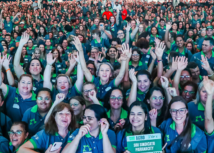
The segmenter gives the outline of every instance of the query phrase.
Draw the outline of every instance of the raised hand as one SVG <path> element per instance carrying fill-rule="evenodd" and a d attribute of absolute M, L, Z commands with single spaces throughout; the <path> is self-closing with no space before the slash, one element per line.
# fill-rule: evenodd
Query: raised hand
<path fill-rule="evenodd" d="M 172 62 L 171 69 L 176 70 L 177 70 L 178 64 L 178 58 L 180 57 L 176 56 L 175 60 L 173 56 Z"/>
<path fill-rule="evenodd" d="M 158 44 L 155 49 L 155 53 L 157 56 L 158 60 L 161 60 L 162 58 L 163 53 L 166 47 L 164 43 L 165 42 L 162 42 Z"/>
<path fill-rule="evenodd" d="M 70 54 L 69 59 L 68 57 L 69 63 L 69 65 L 75 65 L 76 63 L 76 61 L 73 54 Z"/>
<path fill-rule="evenodd" d="M 153 109 L 149 111 L 149 114 L 150 120 L 156 120 L 157 118 L 157 113 L 158 115 L 157 110 L 158 109 Z"/>
<path fill-rule="evenodd" d="M 187 58 L 184 56 L 180 57 L 178 59 L 178 65 L 177 69 L 182 71 L 183 70 L 187 67 L 188 63 L 188 58 Z"/>
<path fill-rule="evenodd" d="M 161 79 L 161 84 L 164 89 L 167 89 L 169 85 L 169 81 L 166 77 L 162 76 L 161 75 L 160 81 Z"/>
<path fill-rule="evenodd" d="M 172 26 L 172 24 L 171 23 L 167 23 L 166 26 L 166 30 L 170 30 Z"/>
<path fill-rule="evenodd" d="M 157 56 L 156 55 L 153 51 L 153 49 L 150 50 L 150 55 L 151 55 L 153 60 L 156 60 Z"/>
<path fill-rule="evenodd" d="M 57 103 L 57 104 L 61 102 L 65 99 L 65 95 L 62 93 L 58 93 L 56 96 L 55 103 Z"/>
<path fill-rule="evenodd" d="M 10 68 L 9 67 L 10 61 L 12 57 L 5 55 L 4 57 L 3 66 L 6 70 Z"/>
<path fill-rule="evenodd" d="M 76 55 L 77 56 L 73 56 L 76 62 L 79 63 L 80 63 L 79 56 L 78 52 Z"/>
<path fill-rule="evenodd" d="M 73 37 L 73 40 L 75 41 L 71 42 L 75 45 L 76 49 L 80 52 L 84 52 L 83 51 L 82 45 L 78 37 Z"/>
<path fill-rule="evenodd" d="M 21 39 L 19 43 L 20 45 L 24 45 L 28 42 L 29 38 L 29 34 L 26 33 L 28 32 L 24 32 L 21 37 Z"/>
<path fill-rule="evenodd" d="M 214 82 L 212 80 L 208 79 L 208 76 L 203 76 L 203 81 L 204 87 L 207 92 L 209 95 L 213 95 L 214 93 Z"/>
<path fill-rule="evenodd" d="M 51 65 L 52 67 L 52 65 L 56 60 L 56 58 L 53 58 L 53 54 L 52 53 L 48 53 L 47 56 L 47 65 Z"/>
<path fill-rule="evenodd" d="M 134 82 L 137 83 L 137 79 L 135 75 L 135 70 L 134 69 L 130 69 L 129 73 L 129 77 L 131 80 L 133 84 Z"/>
<path fill-rule="evenodd" d="M 167 89 L 169 94 L 173 97 L 177 96 L 177 93 L 175 88 L 173 87 L 168 87 Z"/>
<path fill-rule="evenodd" d="M 201 54 L 201 59 L 202 65 L 201 66 L 207 71 L 211 70 L 209 63 L 207 59 L 207 57 L 205 57 L 202 55 Z"/>
<path fill-rule="evenodd" d="M 107 134 L 107 132 L 109 128 L 109 124 L 106 118 L 102 118 L 100 121 L 101 125 L 101 130 L 102 134 Z"/>
<path fill-rule="evenodd" d="M 125 28 L 126 31 L 130 31 L 131 27 L 131 24 L 130 26 L 129 22 Z"/>
<path fill-rule="evenodd" d="M 92 101 L 97 99 L 96 95 L 96 91 L 95 90 L 91 90 L 93 91 L 90 91 L 88 95 L 89 97 Z"/>

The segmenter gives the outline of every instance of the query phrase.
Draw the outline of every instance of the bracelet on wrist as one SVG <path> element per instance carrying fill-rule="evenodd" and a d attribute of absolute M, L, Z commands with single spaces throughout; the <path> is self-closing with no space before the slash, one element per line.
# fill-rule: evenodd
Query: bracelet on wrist
<path fill-rule="evenodd" d="M 162 60 L 157 60 L 157 62 L 162 62 Z"/>
<path fill-rule="evenodd" d="M 6 70 L 6 72 L 11 70 L 10 69 L 10 68 Z"/>

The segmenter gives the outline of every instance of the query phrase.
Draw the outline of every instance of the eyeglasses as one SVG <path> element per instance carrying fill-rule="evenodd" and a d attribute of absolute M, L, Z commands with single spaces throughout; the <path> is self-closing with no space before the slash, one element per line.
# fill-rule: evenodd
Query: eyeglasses
<path fill-rule="evenodd" d="M 50 100 L 50 98 L 46 97 L 45 98 L 39 97 L 37 97 L 37 100 L 42 101 L 44 99 L 46 101 Z"/>
<path fill-rule="evenodd" d="M 196 92 L 192 91 L 184 90 L 184 93 L 193 94 Z"/>
<path fill-rule="evenodd" d="M 123 33 L 117 33 L 117 35 L 123 35 Z"/>
<path fill-rule="evenodd" d="M 190 76 L 186 75 L 188 76 L 181 76 L 179 77 L 183 79 L 184 78 L 190 78 Z"/>
<path fill-rule="evenodd" d="M 75 104 L 70 104 L 71 108 L 72 106 L 76 107 L 80 104 L 78 103 L 73 103 Z"/>
<path fill-rule="evenodd" d="M 139 54 L 132 54 L 133 57 L 139 57 Z"/>
<path fill-rule="evenodd" d="M 82 120 L 86 120 L 89 121 L 93 120 L 94 117 L 88 116 L 84 116 L 83 115 Z"/>
<path fill-rule="evenodd" d="M 164 100 L 166 98 L 164 97 L 160 97 L 162 96 L 158 97 L 152 97 L 153 100 L 159 100 L 157 99 L 161 100 Z"/>
<path fill-rule="evenodd" d="M 13 132 L 15 131 L 9 131 L 8 134 L 10 136 L 14 135 L 19 136 L 21 135 L 23 131 L 19 131 Z"/>
<path fill-rule="evenodd" d="M 86 90 L 85 89 L 84 94 L 86 94 L 92 91 L 93 90 L 95 89 L 89 89 L 91 90 Z"/>
<path fill-rule="evenodd" d="M 111 96 L 110 99 L 115 101 L 116 100 L 120 101 L 124 98 L 122 97 L 117 97 Z"/>
<path fill-rule="evenodd" d="M 94 68 L 92 68 L 88 67 L 89 72 L 90 70 L 93 71 L 94 71 Z"/>
<path fill-rule="evenodd" d="M 185 114 L 187 109 L 186 108 L 182 108 L 180 109 L 170 109 L 171 116 L 172 115 L 176 115 L 177 113 L 178 111 L 180 115 L 181 115 Z"/>

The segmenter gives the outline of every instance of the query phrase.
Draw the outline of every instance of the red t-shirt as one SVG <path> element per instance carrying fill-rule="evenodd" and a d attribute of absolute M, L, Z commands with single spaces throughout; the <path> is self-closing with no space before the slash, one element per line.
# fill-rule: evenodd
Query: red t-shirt
<path fill-rule="evenodd" d="M 124 21 L 127 16 L 127 10 L 125 8 L 122 12 L 122 21 L 123 19 Z"/>
<path fill-rule="evenodd" d="M 112 15 L 113 16 L 112 12 L 108 11 L 109 12 L 105 11 L 102 16 L 102 18 L 105 14 L 108 21 Z"/>

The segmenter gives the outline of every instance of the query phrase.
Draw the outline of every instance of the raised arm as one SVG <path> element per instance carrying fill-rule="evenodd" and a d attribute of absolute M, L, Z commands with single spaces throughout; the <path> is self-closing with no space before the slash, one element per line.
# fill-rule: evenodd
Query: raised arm
<path fill-rule="evenodd" d="M 9 66 L 11 58 L 11 57 L 8 56 L 7 58 L 7 55 L 5 55 L 4 58 L 3 67 L 5 68 L 8 81 L 9 85 L 13 86 L 15 82 L 14 79 L 13 74 L 12 74 L 10 69 Z"/>
<path fill-rule="evenodd" d="M 129 23 L 128 22 L 126 29 L 125 27 L 126 31 L 126 42 L 125 40 L 126 44 L 129 44 L 129 40 L 130 38 L 129 34 L 131 27 Z"/>
<path fill-rule="evenodd" d="M 214 80 L 214 73 L 210 66 L 208 61 L 206 56 L 205 58 L 202 54 L 201 57 L 202 60 L 200 61 L 204 64 L 202 64 L 202 68 L 206 70 L 208 74 L 208 77 L 212 80 Z"/>
<path fill-rule="evenodd" d="M 130 48 L 129 50 L 129 45 L 127 44 L 122 44 L 122 49 L 123 55 L 122 53 L 120 58 L 121 60 L 121 65 L 119 73 L 115 79 L 115 85 L 118 86 L 119 86 L 119 85 L 123 79 L 124 77 L 126 65 L 126 61 L 128 57 L 127 58 L 127 54 L 132 50 Z"/>
<path fill-rule="evenodd" d="M 162 75 L 160 79 L 161 83 L 162 88 L 163 87 L 166 98 L 168 103 L 170 102 L 171 98 L 171 96 L 169 92 L 168 93 L 169 82 L 167 78 L 163 76 Z"/>
<path fill-rule="evenodd" d="M 92 75 L 88 69 L 86 65 L 86 62 L 85 61 L 83 49 L 80 41 L 78 37 L 74 37 L 74 39 L 73 43 L 78 51 L 79 51 L 79 58 L 82 69 L 83 72 L 87 80 L 87 81 L 92 82 L 93 75 L 92 77 Z"/>
<path fill-rule="evenodd" d="M 212 102 L 213 101 L 214 89 L 214 83 L 211 79 L 210 81 L 207 76 L 204 76 L 203 79 L 204 79 L 203 81 L 204 87 L 206 90 L 207 94 L 208 94 L 206 103 L 205 108 L 205 128 L 207 133 L 210 134 L 213 132 L 214 128 L 214 123 L 212 115 L 213 109 L 212 111 L 213 107 Z"/>
<path fill-rule="evenodd" d="M 20 64 L 21 55 L 23 46 L 26 44 L 29 39 L 29 36 L 25 31 L 24 34 L 23 34 L 19 43 L 18 49 L 17 50 L 15 54 L 14 60 L 14 64 L 13 67 L 14 65 L 14 70 L 18 78 L 20 78 L 21 75 L 25 73 L 21 65 Z"/>
<path fill-rule="evenodd" d="M 170 30 L 172 26 L 171 23 L 167 23 L 169 24 L 166 24 L 166 29 L 165 36 L 164 40 L 168 49 L 170 49 L 171 45 L 169 38 L 169 30 Z"/>
<path fill-rule="evenodd" d="M 163 53 L 166 47 L 164 43 L 165 42 L 162 42 L 158 44 L 157 45 L 155 49 L 155 53 L 157 57 L 158 64 L 157 71 L 157 76 L 159 79 L 162 75 L 163 71 L 163 64 L 162 59 Z"/>
<path fill-rule="evenodd" d="M 0 58 L 0 88 L 2 91 L 4 96 L 6 96 L 7 92 L 7 86 L 3 83 L 2 74 L 1 76 L 2 72 L 2 68 L 3 62 L 5 57 L 1 58 Z M 1 53 L 0 52 L 0 57 L 1 57 Z"/>
<path fill-rule="evenodd" d="M 170 78 L 171 76 L 177 69 L 178 56 L 176 56 L 175 60 L 173 56 L 172 63 L 172 64 L 170 68 L 164 75 L 166 78 Z"/>
<path fill-rule="evenodd" d="M 44 78 L 43 87 L 48 88 L 51 90 L 52 90 L 52 84 L 50 80 L 51 76 L 52 63 L 53 64 L 55 62 L 56 58 L 53 58 L 53 57 L 52 53 L 48 53 L 50 54 L 47 54 L 47 63 L 44 73 Z"/>
<path fill-rule="evenodd" d="M 75 61 L 74 56 L 72 53 L 69 58 L 68 56 L 69 63 L 69 67 L 66 73 L 67 76 L 71 76 L 70 75 L 74 68 L 76 64 L 76 59 Z"/>
<path fill-rule="evenodd" d="M 178 60 L 178 65 L 176 73 L 173 81 L 173 85 L 176 89 L 176 91 L 178 94 L 179 95 L 180 95 L 178 87 L 179 86 L 181 73 L 187 66 L 188 62 L 188 59 L 183 56 L 184 57 L 179 57 Z"/>
<path fill-rule="evenodd" d="M 82 91 L 83 83 L 83 79 L 84 77 L 80 62 L 79 57 L 79 55 L 76 56 L 78 57 L 74 57 L 77 63 L 78 63 L 77 66 L 77 79 L 75 85 L 79 92 L 80 91 L 81 92 Z"/>
<path fill-rule="evenodd" d="M 151 48 L 150 53 L 151 57 L 152 55 L 152 60 L 148 68 L 148 72 L 151 74 L 153 70 L 156 58 L 158 57 L 156 55 L 152 50 Z"/>
<path fill-rule="evenodd" d="M 137 78 L 136 78 L 134 69 L 131 69 L 129 72 L 129 76 L 132 82 L 131 90 L 129 95 L 128 99 L 127 103 L 128 102 L 127 106 L 129 107 L 132 103 L 136 101 L 137 93 Z"/>
<path fill-rule="evenodd" d="M 133 40 L 135 36 L 138 31 L 140 22 L 138 18 L 137 21 L 136 19 L 137 24 L 136 28 L 132 31 L 131 36 L 131 40 Z"/>
<path fill-rule="evenodd" d="M 52 106 L 51 105 L 51 109 L 49 110 L 47 115 L 46 115 L 44 123 L 46 124 L 48 121 L 53 110 L 56 105 L 60 103 L 64 100 L 65 96 L 63 93 L 58 93 L 56 96 L 56 98 Z"/>

